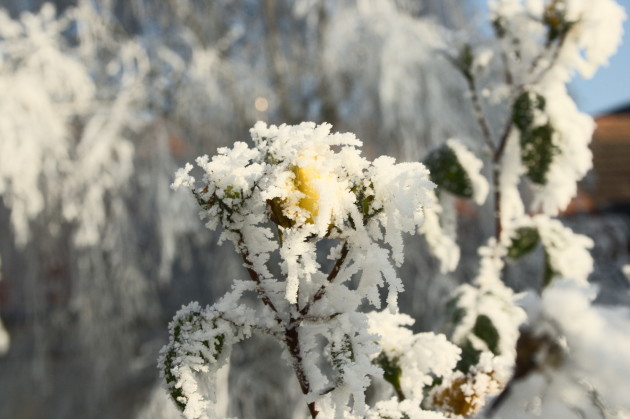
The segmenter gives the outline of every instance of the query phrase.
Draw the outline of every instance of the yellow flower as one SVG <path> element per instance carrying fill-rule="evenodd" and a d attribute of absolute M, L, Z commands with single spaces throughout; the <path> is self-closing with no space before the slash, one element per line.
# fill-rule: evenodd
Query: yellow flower
<path fill-rule="evenodd" d="M 317 217 L 319 210 L 319 199 L 320 197 L 318 189 L 313 185 L 317 180 L 321 178 L 320 172 L 312 166 L 297 166 L 292 169 L 295 175 L 294 183 L 297 189 L 304 195 L 300 200 L 298 206 L 306 211 L 311 215 L 307 218 L 307 222 L 312 223 L 315 217 Z"/>

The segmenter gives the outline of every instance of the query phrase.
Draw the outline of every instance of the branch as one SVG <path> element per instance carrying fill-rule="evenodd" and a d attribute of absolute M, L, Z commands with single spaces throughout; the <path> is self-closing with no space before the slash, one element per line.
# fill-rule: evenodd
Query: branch
<path fill-rule="evenodd" d="M 272 336 L 282 341 L 282 336 L 277 332 L 262 326 L 256 325 L 247 325 L 251 328 L 257 330 L 262 333 Z M 235 327 L 241 329 L 245 327 L 245 325 L 237 322 L 229 318 L 225 317 L 225 312 L 217 317 L 231 324 Z"/>
<path fill-rule="evenodd" d="M 535 84 L 539 82 L 544 76 L 555 64 L 559 57 L 560 52 L 563 46 L 566 39 L 566 34 L 563 34 L 560 38 L 548 63 L 532 81 L 531 84 Z M 530 67 L 529 72 L 533 74 L 539 64 L 541 60 L 545 55 L 544 52 L 547 50 L 543 50 L 532 62 Z"/>
<path fill-rule="evenodd" d="M 243 237 L 240 231 L 234 231 L 238 236 L 238 249 L 244 262 L 247 271 L 251 280 L 257 284 L 256 290 L 262 301 L 262 302 L 274 312 L 276 321 L 279 325 L 283 323 L 279 316 L 277 309 L 263 288 L 258 273 L 253 269 L 253 265 L 249 259 L 249 252 L 244 242 Z"/>
<path fill-rule="evenodd" d="M 499 242 L 502 231 L 501 210 L 501 202 L 502 198 L 500 184 L 500 178 L 501 172 L 499 164 L 505 150 L 506 144 L 512 130 L 513 123 L 512 120 L 512 115 L 511 112 L 508 119 L 498 146 L 493 155 L 493 174 L 494 196 L 495 226 L 495 237 Z"/>
<path fill-rule="evenodd" d="M 285 338 L 284 340 L 293 359 L 293 367 L 302 391 L 304 395 L 310 394 L 310 385 L 307 377 L 302 365 L 302 358 L 301 349 L 299 341 L 299 334 L 297 328 L 296 320 L 295 319 L 285 332 Z M 314 402 L 308 403 L 308 408 L 312 418 L 316 418 L 319 412 L 316 410 Z"/>
<path fill-rule="evenodd" d="M 342 248 L 340 257 L 336 262 L 332 269 L 327 278 L 327 282 L 320 287 L 314 296 L 311 302 L 307 303 L 305 307 L 299 312 L 302 317 L 306 316 L 311 308 L 312 304 L 320 300 L 324 295 L 326 291 L 327 285 L 331 283 L 337 276 L 341 268 L 347 257 L 349 250 L 347 243 L 344 243 Z"/>
<path fill-rule="evenodd" d="M 474 75 L 469 74 L 465 76 L 470 93 L 478 123 L 485 138 L 485 140 L 490 150 L 494 150 L 495 146 L 492 136 L 490 128 L 482 106 L 481 101 L 478 95 Z"/>

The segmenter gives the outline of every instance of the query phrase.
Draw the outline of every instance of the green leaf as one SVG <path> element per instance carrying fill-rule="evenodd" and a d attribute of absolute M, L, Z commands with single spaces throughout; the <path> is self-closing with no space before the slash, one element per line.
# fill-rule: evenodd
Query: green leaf
<path fill-rule="evenodd" d="M 455 62 L 456 66 L 462 73 L 467 80 L 472 80 L 473 76 L 472 71 L 472 67 L 474 60 L 474 55 L 471 47 L 469 44 L 465 44 Z"/>
<path fill-rule="evenodd" d="M 546 288 L 557 274 L 553 268 L 550 261 L 550 257 L 547 251 L 545 249 L 544 256 L 544 270 L 542 284 L 542 289 Z"/>
<path fill-rule="evenodd" d="M 553 143 L 553 135 L 554 131 L 550 124 L 546 124 L 535 128 L 530 131 L 522 133 L 521 138 L 521 157 L 527 171 L 527 176 L 535 183 L 543 185 L 547 182 L 547 174 L 551 165 L 554 156 L 560 151 Z"/>
<path fill-rule="evenodd" d="M 471 367 L 478 364 L 480 359 L 481 351 L 475 348 L 469 340 L 466 340 L 464 344 L 460 347 L 462 351 L 460 359 L 456 365 L 456 369 L 466 374 L 468 373 Z"/>
<path fill-rule="evenodd" d="M 471 199 L 473 196 L 473 188 L 472 183 L 468 175 L 458 160 L 456 154 L 448 145 L 444 144 L 430 152 L 424 162 L 425 166 L 429 169 L 431 179 L 438 187 L 447 191 L 456 196 Z"/>
<path fill-rule="evenodd" d="M 496 355 L 500 354 L 498 346 L 500 337 L 498 332 L 491 320 L 488 316 L 484 315 L 479 315 L 477 319 L 473 329 L 473 333 L 487 344 L 489 350 Z"/>
<path fill-rule="evenodd" d="M 239 191 L 235 190 L 233 186 L 232 185 L 228 185 L 224 192 L 226 198 L 233 199 L 239 199 L 241 198 L 241 194 Z"/>
<path fill-rule="evenodd" d="M 508 257 L 513 260 L 516 260 L 531 252 L 537 245 L 540 241 L 540 236 L 537 229 L 532 227 L 521 227 L 516 230 L 508 249 Z"/>
<path fill-rule="evenodd" d="M 518 96 L 513 105 L 512 114 L 512 120 L 513 122 L 521 132 L 532 130 L 534 119 L 534 113 L 536 109 L 543 111 L 546 105 L 544 97 L 534 92 L 526 91 Z"/>
<path fill-rule="evenodd" d="M 545 98 L 539 94 L 534 92 L 525 91 L 514 101 L 512 112 L 512 121 L 519 130 L 521 135 L 520 141 L 521 145 L 521 157 L 528 176 L 533 183 L 544 185 L 547 181 L 547 174 L 554 157 L 559 151 L 558 147 L 553 143 L 554 130 L 549 122 L 542 125 L 535 125 L 535 115 L 536 111 L 545 111 L 546 105 Z"/>
<path fill-rule="evenodd" d="M 169 343 L 163 349 L 163 357 L 161 363 L 168 390 L 171 396 L 178 407 L 182 411 L 186 408 L 187 396 L 181 386 L 178 386 L 179 377 L 176 375 L 179 367 L 182 363 L 182 359 L 190 356 L 202 359 L 204 363 L 215 363 L 225 348 L 225 335 L 221 334 L 216 335 L 210 340 L 203 340 L 200 342 L 207 350 L 199 350 L 192 352 L 186 349 L 190 347 L 190 341 L 195 340 L 198 332 L 204 329 L 204 325 L 210 325 L 214 330 L 217 326 L 216 319 L 213 321 L 205 317 L 201 311 L 195 310 L 175 317 L 173 323 L 171 330 Z"/>
<path fill-rule="evenodd" d="M 369 184 L 369 189 L 361 183 L 352 187 L 351 190 L 356 196 L 356 205 L 363 217 L 363 225 L 367 224 L 368 220 L 383 211 L 383 208 L 372 209 L 372 204 L 374 201 L 373 184 Z"/>
<path fill-rule="evenodd" d="M 185 409 L 186 405 L 183 401 L 185 398 L 181 387 L 176 387 L 177 379 L 173 372 L 175 365 L 175 361 L 177 354 L 173 345 L 169 345 L 163 363 L 163 370 L 169 393 L 177 406 L 182 411 Z"/>
<path fill-rule="evenodd" d="M 337 384 L 341 384 L 343 380 L 343 371 L 344 367 L 350 363 L 355 361 L 355 356 L 350 336 L 348 334 L 344 334 L 343 341 L 340 343 L 333 342 L 331 349 L 331 353 L 332 363 L 333 367 L 339 375 Z"/>
<path fill-rule="evenodd" d="M 383 369 L 384 373 L 383 378 L 393 386 L 397 394 L 399 401 L 405 400 L 405 396 L 402 390 L 400 382 L 402 371 L 399 365 L 397 358 L 391 359 L 382 351 L 377 358 L 373 362 L 377 365 Z"/>
<path fill-rule="evenodd" d="M 492 26 L 494 30 L 494 31 L 498 38 L 504 38 L 507 33 L 506 26 L 507 24 L 506 19 L 500 16 L 493 20 L 492 21 Z"/>

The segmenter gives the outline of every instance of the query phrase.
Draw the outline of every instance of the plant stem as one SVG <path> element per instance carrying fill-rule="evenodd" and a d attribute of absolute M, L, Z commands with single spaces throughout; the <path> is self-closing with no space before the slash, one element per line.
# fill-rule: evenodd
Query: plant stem
<path fill-rule="evenodd" d="M 275 319 L 277 323 L 284 326 L 284 341 L 293 360 L 292 365 L 295 372 L 302 391 L 305 396 L 310 392 L 310 385 L 303 367 L 303 361 L 299 339 L 298 327 L 301 322 L 302 318 L 292 318 L 287 325 L 279 316 L 277 309 L 263 288 L 259 275 L 254 269 L 249 257 L 249 252 L 244 242 L 242 234 L 237 231 L 239 238 L 238 243 L 238 247 L 246 268 L 250 277 L 257 285 L 257 292 L 263 303 L 273 311 L 275 315 Z M 315 407 L 315 402 L 307 403 L 312 418 L 316 418 L 318 412 Z M 342 261 L 335 265 L 334 271 L 338 272 Z M 344 245 L 345 252 L 342 251 L 343 260 L 348 252 Z"/>
<path fill-rule="evenodd" d="M 310 392 L 310 385 L 302 364 L 302 357 L 299 339 L 298 325 L 296 320 L 293 319 L 285 331 L 285 342 L 289 351 L 289 352 L 293 359 L 293 367 L 302 391 L 305 396 Z M 319 412 L 316 410 L 314 401 L 307 404 L 307 405 L 312 418 L 316 418 Z"/>
<path fill-rule="evenodd" d="M 501 202 L 502 196 L 501 192 L 500 175 L 501 177 L 500 162 L 502 157 L 509 137 L 512 130 L 512 119 L 510 115 L 499 143 L 493 155 L 492 162 L 494 194 L 494 205 L 495 227 L 495 237 L 499 242 L 502 231 L 501 210 Z"/>
<path fill-rule="evenodd" d="M 477 93 L 476 81 L 474 75 L 471 74 L 469 77 L 465 77 L 467 82 L 476 117 L 487 144 L 490 150 L 494 150 L 495 146 L 492 136 L 490 128 L 488 123 L 482 106 L 481 101 Z"/>
<path fill-rule="evenodd" d="M 303 317 L 307 315 L 313 303 L 320 300 L 324 295 L 328 284 L 334 280 L 338 274 L 348 254 L 349 248 L 345 242 L 342 248 L 340 257 L 336 262 L 332 269 L 327 278 L 327 282 L 318 289 L 311 302 L 307 303 L 304 308 L 300 309 L 300 313 Z"/>
<path fill-rule="evenodd" d="M 500 140 L 499 144 L 495 144 L 492 138 L 492 134 L 479 97 L 476 91 L 476 84 L 474 76 L 471 74 L 466 78 L 478 123 L 485 138 L 486 143 L 492 153 L 492 173 L 494 189 L 494 207 L 495 229 L 495 236 L 498 242 L 502 231 L 501 214 L 500 168 L 499 163 L 502 156 L 511 128 L 511 118 L 509 118 L 508 123 Z"/>
<path fill-rule="evenodd" d="M 273 311 L 275 315 L 276 322 L 280 324 L 283 323 L 279 316 L 277 309 L 263 288 L 260 278 L 257 272 L 254 270 L 253 265 L 249 259 L 249 252 L 244 242 L 242 234 L 238 230 L 237 233 L 239 237 L 238 244 L 239 250 L 247 271 L 250 277 L 257 285 L 257 292 L 263 303 Z"/>

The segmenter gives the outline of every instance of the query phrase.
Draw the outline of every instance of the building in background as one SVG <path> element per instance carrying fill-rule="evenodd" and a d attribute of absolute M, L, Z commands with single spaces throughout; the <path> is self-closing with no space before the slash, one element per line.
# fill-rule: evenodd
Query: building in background
<path fill-rule="evenodd" d="M 630 214 L 630 104 L 595 117 L 596 127 L 591 145 L 591 149 L 593 153 L 593 167 L 590 173 L 580 182 L 578 193 L 564 212 L 565 215 L 580 213 L 615 212 L 624 212 Z"/>
<path fill-rule="evenodd" d="M 593 189 L 591 193 L 596 209 L 630 211 L 630 104 L 611 112 L 600 116 L 596 118 L 597 126 L 592 144 L 593 158 Z"/>

